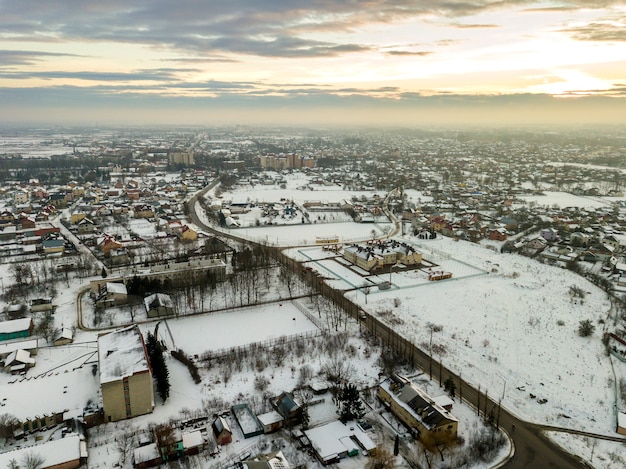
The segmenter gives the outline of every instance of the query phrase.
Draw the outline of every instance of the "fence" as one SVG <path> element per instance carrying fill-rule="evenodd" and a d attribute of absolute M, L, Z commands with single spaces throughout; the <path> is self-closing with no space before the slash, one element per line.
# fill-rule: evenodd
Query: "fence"
<path fill-rule="evenodd" d="M 311 313 L 306 306 L 304 306 L 301 302 L 297 300 L 293 300 L 292 304 L 293 303 L 299 311 L 313 323 L 316 327 L 322 331 L 328 329 L 328 327 L 323 325 L 321 321 L 312 314 Z"/>
<path fill-rule="evenodd" d="M 225 357 L 234 354 L 247 352 L 255 348 L 272 348 L 278 345 L 283 345 L 305 339 L 309 339 L 321 336 L 323 335 L 323 331 L 319 330 L 317 331 L 312 331 L 285 336 L 280 337 L 267 340 L 229 348 L 224 348 L 206 352 L 200 356 L 204 360 L 208 360 Z"/>

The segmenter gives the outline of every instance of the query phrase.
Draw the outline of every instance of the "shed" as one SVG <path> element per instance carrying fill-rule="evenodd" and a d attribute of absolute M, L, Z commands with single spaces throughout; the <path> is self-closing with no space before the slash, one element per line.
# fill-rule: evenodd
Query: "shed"
<path fill-rule="evenodd" d="M 185 455 L 193 455 L 198 454 L 204 445 L 204 440 L 202 436 L 202 432 L 199 430 L 195 430 L 197 431 L 187 432 L 182 434 L 182 442 Z"/>
<path fill-rule="evenodd" d="M 626 412 L 619 412 L 618 415 L 617 433 L 622 435 L 626 435 Z"/>
<path fill-rule="evenodd" d="M 34 325 L 31 318 L 25 318 L 21 319 L 18 319 L 0 322 L 0 341 L 29 337 L 33 331 Z"/>
<path fill-rule="evenodd" d="M 144 299 L 144 305 L 146 310 L 147 316 L 151 318 L 158 317 L 169 316 L 174 314 L 174 304 L 170 296 L 162 293 L 156 293 L 149 296 Z"/>
<path fill-rule="evenodd" d="M 282 426 L 284 419 L 277 411 L 272 411 L 267 413 L 256 416 L 258 420 L 263 427 L 264 434 L 272 433 L 278 430 L 283 427 Z"/>
<path fill-rule="evenodd" d="M 54 340 L 54 345 L 57 346 L 65 345 L 69 344 L 73 342 L 73 334 L 72 330 L 67 328 L 63 328 L 59 334 Z"/>
<path fill-rule="evenodd" d="M 156 443 L 150 443 L 150 444 L 136 448 L 133 453 L 133 463 L 134 467 L 138 469 L 142 469 L 159 466 L 161 464 L 162 460 L 161 456 L 157 448 Z"/>

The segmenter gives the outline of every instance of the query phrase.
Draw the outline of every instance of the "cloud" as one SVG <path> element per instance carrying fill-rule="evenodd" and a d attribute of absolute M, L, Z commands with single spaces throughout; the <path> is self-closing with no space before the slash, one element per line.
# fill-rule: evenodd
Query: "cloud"
<path fill-rule="evenodd" d="M 427 56 L 432 54 L 434 52 L 428 51 L 415 51 L 395 50 L 391 50 L 389 51 L 385 51 L 386 56 L 387 55 L 398 56 Z"/>
<path fill-rule="evenodd" d="M 72 54 L 37 51 L 13 50 L 0 50 L 0 69 L 12 66 L 16 66 L 31 65 L 50 57 L 78 57 L 78 55 Z"/>
<path fill-rule="evenodd" d="M 135 81 L 162 81 L 177 80 L 175 73 L 181 70 L 163 69 L 156 69 L 136 72 L 94 72 L 80 71 L 76 72 L 62 71 L 42 71 L 10 72 L 0 73 L 0 77 L 10 79 L 31 79 L 35 78 L 44 79 L 75 79 L 89 81 L 105 82 L 110 81 L 116 82 Z"/>
<path fill-rule="evenodd" d="M 575 39 L 583 41 L 598 41 L 621 42 L 626 41 L 626 17 L 617 19 L 591 23 L 585 25 L 566 28 L 559 31 L 569 33 Z"/>
<path fill-rule="evenodd" d="M 268 57 L 298 57 L 331 56 L 369 50 L 366 44 L 343 43 L 338 40 L 318 41 L 311 39 L 311 33 L 328 32 L 336 35 L 360 29 L 367 25 L 394 22 L 428 16 L 459 18 L 494 9 L 536 5 L 541 6 L 539 0 L 448 0 L 441 2 L 426 0 L 295 0 L 286 1 L 266 0 L 239 0 L 235 2 L 198 0 L 153 0 L 149 1 L 137 0 L 65 0 L 61 2 L 42 2 L 38 0 L 0 0 L 0 41 L 39 41 L 48 43 L 54 41 L 92 41 L 130 43 L 175 50 L 193 60 L 232 53 Z M 570 8 L 603 8 L 623 4 L 623 0 L 566 0 L 563 5 Z M 487 24 L 457 24 L 456 27 L 494 27 Z"/>
<path fill-rule="evenodd" d="M 459 29 L 481 29 L 500 28 L 501 26 L 494 24 L 475 24 L 455 23 L 448 23 L 449 26 Z"/>

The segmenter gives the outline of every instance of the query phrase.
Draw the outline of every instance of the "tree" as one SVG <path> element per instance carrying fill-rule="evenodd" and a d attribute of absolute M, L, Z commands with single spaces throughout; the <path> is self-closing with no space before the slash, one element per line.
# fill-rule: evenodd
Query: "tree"
<path fill-rule="evenodd" d="M 120 462 L 123 467 L 125 463 L 138 443 L 137 434 L 137 429 L 129 424 L 122 424 L 122 431 L 117 434 L 115 439 L 116 447 L 120 453 Z"/>
<path fill-rule="evenodd" d="M 14 415 L 7 413 L 3 413 L 5 414 L 0 414 L 0 437 L 5 439 L 5 441 L 12 437 L 13 437 L 13 430 L 15 426 L 19 423 L 18 419 Z"/>
<path fill-rule="evenodd" d="M 391 469 L 395 468 L 395 456 L 391 454 L 387 448 L 381 445 L 377 448 L 375 452 L 370 458 L 370 463 L 368 467 L 371 469 Z"/>
<path fill-rule="evenodd" d="M 158 448 L 164 460 L 167 461 L 173 448 L 172 448 L 176 443 L 176 437 L 172 426 L 167 424 L 156 426 L 155 433 Z"/>
<path fill-rule="evenodd" d="M 107 274 L 108 275 L 104 266 L 103 265 L 101 272 L 101 277 L 103 278 L 107 278 Z"/>
<path fill-rule="evenodd" d="M 344 423 L 350 420 L 361 418 L 365 413 L 364 407 L 359 394 L 358 390 L 354 384 L 347 384 L 342 389 L 339 396 L 340 408 L 340 418 Z"/>
<path fill-rule="evenodd" d="M 579 324 L 578 333 L 580 337 L 586 337 L 590 336 L 594 333 L 595 329 L 595 325 L 593 325 L 591 321 L 587 319 L 588 320 L 583 320 L 579 322 Z"/>
<path fill-rule="evenodd" d="M 399 452 L 399 436 L 397 433 L 395 439 L 394 444 L 394 448 L 393 452 L 394 456 L 398 456 Z"/>
<path fill-rule="evenodd" d="M 444 390 L 448 393 L 451 398 L 454 398 L 455 396 L 456 389 L 456 385 L 453 378 L 449 377 L 445 380 L 444 385 Z"/>
<path fill-rule="evenodd" d="M 32 451 L 25 454 L 22 459 L 22 463 L 25 469 L 40 469 L 43 465 L 46 459 L 38 453 Z"/>
<path fill-rule="evenodd" d="M 170 385 L 169 380 L 169 372 L 164 359 L 163 348 L 154 335 L 148 332 L 146 346 L 150 362 L 156 382 L 157 391 L 164 403 L 169 396 Z"/>

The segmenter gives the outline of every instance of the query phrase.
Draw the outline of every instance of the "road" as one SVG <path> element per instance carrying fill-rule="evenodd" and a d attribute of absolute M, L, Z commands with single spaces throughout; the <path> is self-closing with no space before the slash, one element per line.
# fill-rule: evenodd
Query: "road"
<path fill-rule="evenodd" d="M 342 291 L 331 288 L 313 273 L 309 271 L 308 278 L 313 289 L 342 307 L 346 313 L 358 320 L 374 335 L 380 338 L 382 343 L 393 348 L 399 354 L 412 363 L 414 367 L 419 368 L 430 374 L 431 379 L 443 381 L 449 377 L 454 379 L 458 396 L 475 409 L 480 408 L 480 413 L 487 414 L 493 412 L 498 421 L 500 427 L 506 431 L 513 443 L 515 450 L 511 458 L 505 464 L 497 466 L 512 469 L 544 468 L 575 469 L 589 467 L 577 457 L 566 452 L 546 438 L 541 432 L 547 428 L 521 420 L 508 410 L 502 407 L 498 408 L 498 403 L 485 395 L 484 390 L 479 391 L 456 374 L 444 367 L 426 352 L 402 337 L 375 317 L 347 299 Z M 235 236 L 217 231 L 201 222 L 195 211 L 195 205 L 200 192 L 188 200 L 188 212 L 192 221 L 207 231 L 224 237 L 243 241 Z M 300 276 L 302 269 L 299 263 L 283 255 L 280 250 L 276 248 L 276 258 Z M 576 433 L 569 430 L 550 427 L 549 430 Z M 398 231 L 397 220 L 394 220 L 395 229 L 394 233 Z M 621 438 L 608 438 L 617 441 L 626 441 Z"/>

